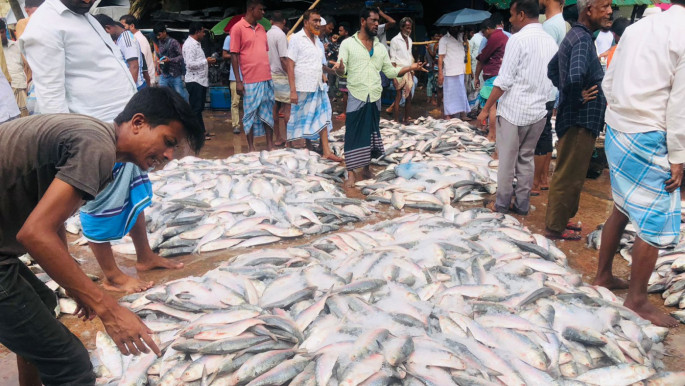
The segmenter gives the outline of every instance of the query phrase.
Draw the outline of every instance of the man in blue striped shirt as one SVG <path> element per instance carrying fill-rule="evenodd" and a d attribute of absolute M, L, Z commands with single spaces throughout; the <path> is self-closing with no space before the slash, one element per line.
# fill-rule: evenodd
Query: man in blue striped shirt
<path fill-rule="evenodd" d="M 578 23 L 573 26 L 562 42 L 557 53 L 548 65 L 548 77 L 559 90 L 560 96 L 557 118 L 555 127 L 558 137 L 556 169 L 551 182 L 546 217 L 547 236 L 556 239 L 580 240 L 579 224 L 568 221 L 577 214 L 581 192 L 595 143 L 596 138 L 604 126 L 604 116 L 606 102 L 600 86 L 604 75 L 592 38 L 592 33 L 611 22 L 611 0 L 579 0 L 577 4 L 579 11 Z"/>

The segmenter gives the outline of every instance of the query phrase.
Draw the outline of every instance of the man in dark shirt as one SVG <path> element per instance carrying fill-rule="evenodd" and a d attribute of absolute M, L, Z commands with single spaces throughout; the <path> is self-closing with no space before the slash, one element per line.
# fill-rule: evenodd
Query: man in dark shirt
<path fill-rule="evenodd" d="M 598 58 L 591 33 L 611 22 L 611 0 L 584 0 L 578 2 L 579 16 L 578 21 L 567 34 L 561 44 L 557 53 L 548 65 L 548 77 L 559 90 L 560 96 L 558 112 L 555 127 L 558 137 L 556 169 L 551 182 L 546 217 L 546 226 L 549 238 L 580 240 L 579 223 L 568 222 L 577 212 L 581 193 L 596 139 L 603 127 L 606 102 L 601 89 L 601 83 L 604 73 Z"/>
<path fill-rule="evenodd" d="M 476 89 L 480 88 L 479 80 L 482 71 L 484 83 L 480 91 L 480 106 L 484 107 L 494 86 L 494 82 L 498 75 L 503 59 L 506 45 L 508 41 L 508 37 L 503 30 L 498 28 L 494 18 L 490 18 L 481 23 L 481 32 L 487 40 L 485 46 L 477 57 L 476 73 L 474 75 Z M 490 111 L 488 118 L 488 139 L 495 142 L 496 136 L 496 105 Z"/>
<path fill-rule="evenodd" d="M 182 76 L 184 63 L 182 51 L 181 47 L 178 41 L 168 35 L 166 28 L 163 24 L 158 24 L 153 27 L 153 31 L 158 41 L 158 50 L 157 54 L 159 58 L 161 73 L 159 80 L 159 87 L 171 87 L 188 101 L 188 95 L 184 89 Z"/>
<path fill-rule="evenodd" d="M 68 252 L 63 223 L 81 206 L 83 200 L 92 200 L 112 179 L 112 170 L 115 162 L 131 162 L 143 169 L 148 169 L 160 162 L 172 158 L 175 149 L 185 138 L 196 153 L 203 146 L 204 135 L 188 104 L 174 92 L 164 88 L 147 88 L 134 95 L 112 124 L 88 116 L 72 114 L 43 114 L 12 121 L 0 125 L 0 258 L 0 343 L 17 354 L 20 380 L 25 384 L 68 385 L 90 385 L 96 382 L 88 352 L 78 338 L 56 319 L 53 313 L 57 303 L 55 294 L 17 258 L 27 251 L 53 280 L 62 286 L 79 305 L 77 315 L 87 321 L 97 316 L 122 353 L 137 355 L 150 349 L 159 356 L 159 350 L 150 337 L 151 332 L 134 313 L 119 305 L 115 299 L 107 295 L 83 273 Z"/>

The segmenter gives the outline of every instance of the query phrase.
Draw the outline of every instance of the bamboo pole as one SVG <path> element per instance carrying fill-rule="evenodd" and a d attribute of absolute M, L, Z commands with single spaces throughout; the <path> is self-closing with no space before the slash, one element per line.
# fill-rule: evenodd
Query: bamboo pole
<path fill-rule="evenodd" d="M 297 21 L 289 31 L 287 35 L 288 37 L 293 34 L 294 31 L 296 30 L 300 23 L 302 23 L 303 17 L 303 15 L 301 15 Z M 321 0 L 316 0 L 308 9 L 310 10 L 316 7 Z"/>

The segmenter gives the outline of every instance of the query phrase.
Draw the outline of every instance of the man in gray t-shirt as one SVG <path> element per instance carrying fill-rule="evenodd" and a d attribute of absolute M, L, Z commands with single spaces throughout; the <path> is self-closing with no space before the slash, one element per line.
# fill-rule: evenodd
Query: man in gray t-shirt
<path fill-rule="evenodd" d="M 61 114 L 45 114 L 14 120 L 0 125 L 0 212 L 0 343 L 18 355 L 19 377 L 33 383 L 83 385 L 94 384 L 95 379 L 87 350 L 76 336 L 55 319 L 53 311 L 57 303 L 54 293 L 17 258 L 27 251 L 50 277 L 63 287 L 78 304 L 78 317 L 88 321 L 97 316 L 122 353 L 126 355 L 149 351 L 148 347 L 159 355 L 159 350 L 150 336 L 151 332 L 134 313 L 119 305 L 115 299 L 106 294 L 84 274 L 69 254 L 63 224 L 81 205 L 84 200 L 91 200 L 111 181 L 114 162 L 130 162 L 145 169 L 172 158 L 175 146 L 186 139 L 196 153 L 203 145 L 204 135 L 187 103 L 173 91 L 163 88 L 147 88 L 135 95 L 111 124 L 83 115 Z"/>

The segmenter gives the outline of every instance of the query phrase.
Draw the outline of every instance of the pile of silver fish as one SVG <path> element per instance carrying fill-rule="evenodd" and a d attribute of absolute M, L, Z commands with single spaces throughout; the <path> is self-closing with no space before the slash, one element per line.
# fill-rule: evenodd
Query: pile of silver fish
<path fill-rule="evenodd" d="M 685 374 L 662 372 L 663 343 L 668 329 L 655 326 L 624 307 L 611 291 L 583 283 L 580 275 L 568 268 L 565 255 L 543 236 L 531 233 L 514 218 L 481 208 L 462 211 L 452 208 L 441 215 L 413 214 L 350 231 L 328 235 L 303 246 L 281 249 L 266 249 L 240 255 L 199 277 L 183 278 L 122 299 L 122 303 L 136 312 L 154 332 L 164 354 L 158 359 L 152 354 L 132 358 L 122 356 L 107 335 L 100 332 L 92 358 L 101 384 L 200 385 L 453 385 L 596 384 L 627 385 L 647 380 L 652 384 L 669 384 Z"/>
<path fill-rule="evenodd" d="M 479 135 L 475 129 L 467 123 L 458 119 L 444 120 L 437 120 L 430 117 L 420 117 L 411 125 L 403 125 L 399 123 L 383 119 L 380 122 L 380 131 L 384 146 L 385 155 L 372 160 L 373 164 L 384 166 L 386 165 L 421 161 L 432 154 L 448 155 L 454 152 L 483 152 L 491 154 L 495 151 L 495 143 L 488 141 L 486 137 Z M 344 156 L 344 142 L 345 128 L 329 134 L 332 151 L 339 156 Z"/>
<path fill-rule="evenodd" d="M 269 152 L 238 154 L 225 159 L 212 160 L 189 157 L 172 161 L 161 170 L 148 174 L 153 186 L 154 196 L 151 206 L 145 211 L 149 241 L 153 250 L 166 257 L 234 248 L 244 248 L 273 243 L 285 239 L 337 230 L 342 225 L 364 219 L 372 213 L 372 206 L 362 200 L 347 198 L 340 186 L 343 167 L 325 160 L 315 153 L 307 150 L 282 149 Z M 133 243 L 127 237 L 124 242 L 113 246 L 114 251 L 125 254 L 135 255 Z M 75 220 L 66 224 L 72 231 L 79 231 Z"/>
<path fill-rule="evenodd" d="M 685 235 L 682 231 L 680 242 L 676 247 L 667 249 L 659 250 L 659 256 L 656 263 L 654 272 L 651 275 L 648 284 L 648 292 L 653 293 L 661 293 L 665 306 L 678 308 L 681 310 L 672 312 L 670 315 L 685 324 Z M 636 235 L 636 231 L 633 225 L 629 223 L 621 238 L 619 249 L 620 256 L 626 260 L 630 266 L 632 263 L 632 248 Z M 600 246 L 602 226 L 588 235 L 588 247 L 599 250 Z"/>

